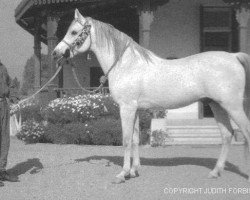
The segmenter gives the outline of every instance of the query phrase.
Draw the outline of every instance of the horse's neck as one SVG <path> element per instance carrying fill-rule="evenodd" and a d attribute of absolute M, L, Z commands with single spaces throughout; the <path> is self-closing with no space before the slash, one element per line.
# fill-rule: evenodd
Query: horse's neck
<path fill-rule="evenodd" d="M 97 59 L 99 62 L 104 73 L 105 74 L 107 73 L 115 61 L 115 56 L 113 48 L 112 49 L 108 49 L 108 47 L 98 48 L 94 46 L 92 49 L 92 50 L 95 54 L 97 58 Z"/>

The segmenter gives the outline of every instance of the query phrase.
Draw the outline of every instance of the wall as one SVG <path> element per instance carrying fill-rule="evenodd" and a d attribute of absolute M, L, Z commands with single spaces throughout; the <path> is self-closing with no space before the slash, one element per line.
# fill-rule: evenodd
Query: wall
<path fill-rule="evenodd" d="M 87 57 L 87 53 L 86 53 L 78 55 L 74 58 L 74 62 L 76 66 L 76 71 L 78 78 L 78 79 L 83 87 L 90 87 L 90 67 L 94 67 L 99 66 L 99 64 L 94 54 L 91 53 L 91 60 L 88 60 Z M 71 67 L 69 66 L 65 66 L 63 70 L 63 87 L 66 88 L 78 88 L 78 86 L 75 80 L 74 79 Z"/>
<path fill-rule="evenodd" d="M 228 6 L 221 0 L 171 0 L 162 6 L 158 7 L 154 14 L 154 20 L 151 26 L 151 31 L 149 45 L 149 49 L 163 58 L 174 57 L 180 58 L 199 53 L 200 51 L 200 6 Z M 88 87 L 90 82 L 90 78 L 89 75 L 91 66 L 98 66 L 98 63 L 94 57 L 92 61 L 86 61 L 86 54 L 75 59 L 78 65 L 76 70 L 82 85 Z M 168 114 L 169 118 L 198 118 L 198 102 L 185 108 L 170 110 Z M 70 68 L 64 67 L 64 87 L 68 88 L 77 87 Z M 248 48 L 250 51 L 250 40 L 248 40 Z M 250 29 L 248 32 L 248 36 L 250 39 Z M 83 77 L 85 77 L 85 82 L 83 82 Z M 250 21 L 249 23 L 249 30 L 250 28 Z"/>
<path fill-rule="evenodd" d="M 200 51 L 200 6 L 225 6 L 227 5 L 221 0 L 171 0 L 164 5 L 160 7 L 154 12 L 154 20 L 151 26 L 150 44 L 149 47 L 153 52 L 160 56 L 164 58 L 173 57 L 180 58 L 199 53 Z M 187 118 L 198 119 L 199 110 L 198 107 L 198 102 L 191 105 L 180 109 L 170 110 L 168 112 L 168 118 Z"/>

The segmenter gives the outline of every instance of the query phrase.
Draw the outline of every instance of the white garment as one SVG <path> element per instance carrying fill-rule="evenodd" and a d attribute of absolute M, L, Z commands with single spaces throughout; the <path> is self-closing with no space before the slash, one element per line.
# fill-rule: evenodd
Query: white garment
<path fill-rule="evenodd" d="M 16 114 L 12 114 L 14 115 L 10 116 L 10 136 L 14 136 L 19 132 L 21 131 L 21 115 L 19 115 L 19 120 L 17 120 L 17 118 Z"/>

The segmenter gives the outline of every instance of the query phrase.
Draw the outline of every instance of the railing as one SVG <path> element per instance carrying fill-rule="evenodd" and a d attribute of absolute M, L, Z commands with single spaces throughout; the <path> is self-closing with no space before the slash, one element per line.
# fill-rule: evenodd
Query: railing
<path fill-rule="evenodd" d="M 88 94 L 88 93 L 84 91 L 80 88 L 55 88 L 54 90 L 57 92 L 59 97 L 68 96 L 80 95 L 84 94 Z M 105 95 L 108 94 L 109 94 L 109 88 L 107 87 L 103 87 L 100 91 L 100 93 Z M 91 91 L 93 91 L 99 87 L 87 87 L 84 89 Z"/>

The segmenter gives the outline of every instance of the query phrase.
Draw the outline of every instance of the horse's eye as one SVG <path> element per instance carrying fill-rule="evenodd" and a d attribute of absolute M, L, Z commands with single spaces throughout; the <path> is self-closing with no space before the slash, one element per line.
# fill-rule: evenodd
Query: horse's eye
<path fill-rule="evenodd" d="M 76 31 L 72 31 L 71 33 L 72 35 L 76 35 L 78 33 Z"/>

